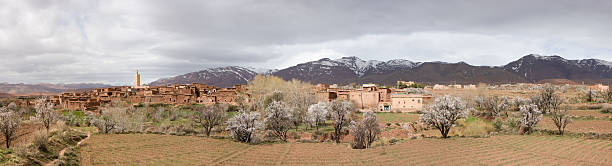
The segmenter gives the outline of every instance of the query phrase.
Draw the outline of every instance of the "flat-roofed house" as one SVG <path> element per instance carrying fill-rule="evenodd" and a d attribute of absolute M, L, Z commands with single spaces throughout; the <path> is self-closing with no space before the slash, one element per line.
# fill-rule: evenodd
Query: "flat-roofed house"
<path fill-rule="evenodd" d="M 414 112 L 423 108 L 423 95 L 417 94 L 397 93 L 392 93 L 391 96 L 391 108 L 390 106 L 391 111 L 402 112 Z"/>

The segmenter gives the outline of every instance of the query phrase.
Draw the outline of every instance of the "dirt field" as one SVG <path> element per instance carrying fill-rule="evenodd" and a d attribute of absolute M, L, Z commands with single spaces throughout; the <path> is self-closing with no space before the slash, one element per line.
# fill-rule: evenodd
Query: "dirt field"
<path fill-rule="evenodd" d="M 569 132 L 586 133 L 590 132 L 606 134 L 608 133 L 612 133 L 612 121 L 608 120 L 573 120 L 572 123 L 568 124 L 565 131 Z M 541 121 L 537 124 L 537 127 L 542 129 L 557 130 L 557 129 L 554 123 L 551 119 L 547 117 L 543 117 Z"/>
<path fill-rule="evenodd" d="M 608 113 L 607 114 L 603 113 L 602 113 L 598 110 L 570 110 L 569 113 L 569 115 L 573 116 L 584 117 L 590 117 L 604 119 L 608 118 L 606 119 L 612 118 L 612 114 Z"/>
<path fill-rule="evenodd" d="M 349 148 L 348 144 L 314 143 L 295 143 L 256 145 L 248 145 L 227 140 L 219 140 L 190 136 L 142 135 L 127 134 L 125 135 L 94 135 L 81 146 L 80 155 L 82 165 L 450 165 L 600 165 L 610 165 L 612 161 L 612 141 L 606 140 L 589 140 L 565 137 L 545 136 L 496 136 L 489 138 L 454 138 L 446 140 L 438 139 L 425 139 L 409 140 L 393 145 L 384 146 L 363 150 L 354 150 Z"/>

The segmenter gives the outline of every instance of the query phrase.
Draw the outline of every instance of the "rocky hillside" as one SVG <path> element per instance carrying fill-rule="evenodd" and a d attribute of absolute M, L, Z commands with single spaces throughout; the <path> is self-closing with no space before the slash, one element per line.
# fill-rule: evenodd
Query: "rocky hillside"
<path fill-rule="evenodd" d="M 590 83 L 595 82 L 612 83 L 612 63 L 598 59 L 568 60 L 558 56 L 527 55 L 504 66 L 475 66 L 462 62 L 457 63 L 435 62 L 416 62 L 400 59 L 386 61 L 368 60 L 362 60 L 356 57 L 345 57 L 338 59 L 325 58 L 315 61 L 307 62 L 283 69 L 277 70 L 269 70 L 259 73 L 275 75 L 287 80 L 296 79 L 313 83 L 339 84 L 358 83 L 374 83 L 392 85 L 398 80 L 408 80 L 433 84 L 438 83 L 448 84 L 453 83 L 469 84 L 488 83 L 500 83 L 537 82 L 545 80 L 558 79 Z M 153 85 L 163 85 L 177 83 L 185 84 L 198 82 L 223 87 L 228 87 L 234 84 L 244 84 L 258 73 L 252 69 L 241 67 L 232 66 L 204 70 L 170 78 L 161 79 L 150 84 Z"/>
<path fill-rule="evenodd" d="M 596 59 L 570 60 L 565 59 L 559 56 L 543 56 L 531 54 L 523 57 L 504 66 L 504 69 L 520 76 L 530 82 L 536 82 L 547 79 L 564 79 L 576 81 L 586 81 L 607 80 L 612 78 L 612 63 L 607 61 Z"/>
<path fill-rule="evenodd" d="M 500 67 L 474 66 L 462 62 L 458 63 L 432 62 L 415 62 L 399 59 L 387 61 L 386 62 L 373 60 L 368 61 L 362 60 L 356 57 L 344 57 L 344 58 L 333 60 L 326 58 L 316 61 L 299 64 L 295 66 L 280 70 L 272 74 L 288 80 L 294 78 L 307 81 L 314 83 L 324 83 L 328 84 L 335 83 L 345 84 L 350 83 L 376 83 L 390 85 L 394 84 L 398 80 L 409 80 L 428 83 L 473 83 L 484 82 L 488 83 L 511 82 L 524 82 L 524 79 Z"/>
<path fill-rule="evenodd" d="M 16 84 L 2 83 L 0 86 L 0 93 L 4 93 L 20 95 L 25 95 L 37 93 L 42 93 L 46 94 L 51 93 L 58 93 L 75 90 L 86 89 L 98 88 L 109 87 L 110 85 L 103 84 L 87 83 L 65 84 L 50 84 L 46 83 L 36 84 L 22 84 L 24 83 Z"/>
<path fill-rule="evenodd" d="M 242 67 L 234 66 L 223 67 L 211 68 L 195 72 L 185 74 L 173 77 L 160 79 L 156 81 L 150 83 L 149 85 L 156 86 L 174 84 L 180 84 L 203 83 L 220 87 L 231 87 L 235 84 L 246 84 L 248 80 L 251 80 L 257 73 L 250 69 Z"/>

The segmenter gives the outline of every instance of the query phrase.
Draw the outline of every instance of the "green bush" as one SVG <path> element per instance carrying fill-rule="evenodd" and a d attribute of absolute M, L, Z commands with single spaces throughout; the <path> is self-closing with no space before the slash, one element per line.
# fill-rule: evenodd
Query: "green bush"
<path fill-rule="evenodd" d="M 483 136 L 493 131 L 495 131 L 494 126 L 490 123 L 476 117 L 471 116 L 469 117 L 463 121 L 457 121 L 457 125 L 458 127 L 450 132 L 449 135 L 466 136 Z"/>
<path fill-rule="evenodd" d="M 503 128 L 503 121 L 499 118 L 498 118 L 494 121 L 492 122 L 494 123 L 492 123 L 495 130 L 496 131 L 498 132 L 502 130 Z"/>

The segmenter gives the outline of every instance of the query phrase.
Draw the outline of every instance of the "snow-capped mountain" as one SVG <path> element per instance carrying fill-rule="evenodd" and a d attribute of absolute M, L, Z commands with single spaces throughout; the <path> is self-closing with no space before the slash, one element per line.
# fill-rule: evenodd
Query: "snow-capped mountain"
<path fill-rule="evenodd" d="M 531 54 L 523 57 L 516 61 L 511 62 L 507 65 L 503 66 L 505 70 L 512 72 L 521 76 L 530 82 L 535 82 L 546 79 L 557 79 L 580 80 L 589 80 L 612 79 L 612 63 L 604 60 L 594 59 L 572 60 L 568 60 L 559 56 L 544 56 Z"/>
<path fill-rule="evenodd" d="M 306 62 L 283 69 L 259 69 L 233 66 L 225 67 L 211 68 L 170 78 L 161 79 L 152 83 L 152 85 L 203 83 L 220 87 L 229 87 L 235 84 L 245 84 L 257 74 L 275 75 L 286 80 L 295 79 L 313 83 L 321 83 L 330 84 L 337 83 L 341 84 L 356 83 L 374 83 L 392 85 L 398 80 L 408 80 L 426 83 L 441 83 L 445 84 L 456 83 L 464 84 L 471 83 L 502 83 L 535 82 L 551 79 L 565 79 L 575 81 L 612 83 L 612 62 L 596 59 L 568 60 L 558 56 L 543 56 L 531 54 L 503 66 L 473 66 L 464 62 L 450 63 L 437 61 L 433 62 L 416 62 L 400 59 L 386 61 L 370 60 L 363 60 L 356 57 L 345 57 L 338 59 L 325 58 L 315 61 Z"/>
<path fill-rule="evenodd" d="M 399 59 L 386 61 L 370 60 L 368 61 L 360 59 L 356 57 L 344 57 L 339 59 L 333 59 L 325 58 L 315 61 L 307 62 L 275 72 L 272 74 L 288 79 L 296 78 L 294 79 L 306 80 L 317 83 L 327 83 L 336 81 L 353 80 L 375 74 L 385 74 L 400 70 L 409 70 L 421 64 L 406 60 Z"/>
<path fill-rule="evenodd" d="M 222 67 L 210 68 L 199 71 L 173 77 L 160 79 L 149 84 L 155 86 L 161 85 L 178 84 L 204 83 L 209 85 L 213 85 L 219 87 L 231 87 L 235 84 L 245 84 L 254 77 L 257 73 L 254 71 L 244 67 L 234 66 L 228 66 Z"/>

